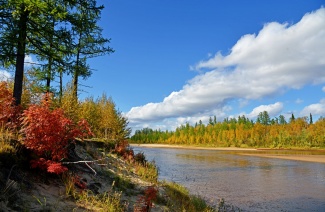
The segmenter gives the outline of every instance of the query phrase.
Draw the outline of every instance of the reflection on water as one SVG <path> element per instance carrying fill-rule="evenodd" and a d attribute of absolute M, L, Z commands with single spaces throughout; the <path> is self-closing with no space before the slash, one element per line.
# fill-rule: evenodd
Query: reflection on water
<path fill-rule="evenodd" d="M 246 152 L 231 151 L 201 150 L 170 149 L 158 148 L 146 148 L 134 147 L 135 152 L 143 151 L 149 160 L 154 160 L 159 168 L 160 180 L 165 180 L 177 182 L 185 186 L 194 194 L 199 194 L 208 200 L 211 204 L 215 204 L 220 198 L 224 198 L 228 202 L 246 211 L 325 211 L 325 164 L 321 163 L 315 163 L 269 158 L 241 155 Z M 272 154 L 301 154 L 301 151 L 280 151 L 277 153 L 272 150 Z M 258 151 L 259 154 L 267 154 L 267 151 Z M 316 152 L 309 152 L 309 154 L 320 154 Z M 308 154 L 308 151 L 303 151 L 302 154 Z"/>

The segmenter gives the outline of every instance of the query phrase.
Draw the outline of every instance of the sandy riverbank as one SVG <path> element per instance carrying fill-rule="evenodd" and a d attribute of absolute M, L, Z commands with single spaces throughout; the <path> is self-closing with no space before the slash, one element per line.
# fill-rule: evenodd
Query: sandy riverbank
<path fill-rule="evenodd" d="M 211 150 L 232 151 L 245 151 L 245 153 L 238 153 L 240 154 L 250 156 L 265 157 L 270 158 L 274 158 L 290 160 L 294 160 L 310 162 L 325 163 L 325 151 L 323 150 L 309 150 L 312 151 L 320 151 L 323 153 L 315 155 L 297 154 L 292 155 L 288 154 L 258 154 L 257 151 L 272 151 L 272 149 L 263 149 L 263 150 L 251 148 L 247 148 L 227 147 L 206 147 L 186 146 L 178 145 L 156 144 L 131 144 L 130 146 L 138 147 L 155 148 L 171 148 L 188 149 L 192 149 Z M 273 149 L 276 150 L 278 149 Z"/>
<path fill-rule="evenodd" d="M 150 148 L 171 148 L 188 149 L 193 149 L 210 150 L 215 150 L 232 151 L 251 151 L 255 151 L 258 149 L 251 148 L 247 148 L 229 147 L 207 147 L 189 146 L 177 145 L 159 144 L 130 144 L 130 146 L 134 146 Z"/>

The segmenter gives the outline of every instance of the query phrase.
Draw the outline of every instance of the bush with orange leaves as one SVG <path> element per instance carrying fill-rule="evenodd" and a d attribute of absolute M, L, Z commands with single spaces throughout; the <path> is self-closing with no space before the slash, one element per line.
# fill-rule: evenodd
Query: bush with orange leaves
<path fill-rule="evenodd" d="M 60 162 L 68 156 L 68 148 L 69 142 L 73 142 L 74 138 L 83 138 L 92 134 L 87 122 L 83 120 L 76 124 L 69 119 L 65 117 L 63 110 L 59 109 L 50 110 L 48 97 L 39 105 L 32 105 L 22 113 L 22 127 L 21 132 L 24 136 L 24 140 L 23 144 L 37 156 L 37 159 L 31 161 L 31 168 L 39 168 L 47 171 L 47 172 L 59 174 L 69 170 L 64 166 Z"/>
<path fill-rule="evenodd" d="M 0 82 L 0 126 L 4 126 L 12 128 L 16 128 L 18 126 L 19 122 L 19 117 L 18 119 L 21 110 L 19 106 L 15 106 L 14 103 L 14 98 L 12 97 L 12 93 L 7 83 L 5 82 Z"/>
<path fill-rule="evenodd" d="M 149 212 L 153 206 L 153 201 L 157 199 L 158 189 L 154 186 L 148 186 L 144 192 L 145 193 L 144 196 L 140 196 L 137 201 L 135 206 L 134 207 L 134 211 L 139 212 Z"/>

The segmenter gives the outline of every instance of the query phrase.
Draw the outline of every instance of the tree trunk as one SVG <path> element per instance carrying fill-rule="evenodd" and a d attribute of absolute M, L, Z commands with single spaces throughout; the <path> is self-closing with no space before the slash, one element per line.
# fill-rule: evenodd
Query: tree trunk
<path fill-rule="evenodd" d="M 63 71 L 61 67 L 59 69 L 59 75 L 60 73 L 59 79 L 60 77 L 59 82 L 60 80 L 59 85 L 60 83 L 59 88 L 60 86 L 59 91 L 59 103 L 61 104 L 63 92 Z"/>
<path fill-rule="evenodd" d="M 50 87 L 51 81 L 52 75 L 51 77 L 52 73 L 52 66 L 51 68 L 52 64 L 52 59 L 53 58 L 49 57 L 48 61 L 49 65 L 48 63 L 48 68 L 46 76 L 46 92 L 49 93 L 50 91 Z"/>
<path fill-rule="evenodd" d="M 78 64 L 78 60 L 77 58 L 77 63 L 76 67 L 74 71 L 73 80 L 73 95 L 75 99 L 78 99 L 78 95 L 77 93 L 78 87 L 78 76 L 79 78 L 78 69 L 79 69 Z"/>
<path fill-rule="evenodd" d="M 78 83 L 80 64 L 79 65 L 80 61 L 80 53 L 79 49 L 81 48 L 78 48 L 77 56 L 76 60 L 76 64 L 73 77 L 73 95 L 76 100 L 78 99 L 77 90 L 78 92 Z M 80 43 L 79 41 L 79 45 L 80 47 Z"/>
<path fill-rule="evenodd" d="M 21 13 L 19 21 L 19 31 L 17 47 L 16 67 L 14 85 L 13 97 L 15 98 L 15 104 L 20 106 L 21 102 L 22 92 L 23 88 L 24 68 L 25 51 L 26 45 L 27 31 L 28 11 L 25 11 L 25 7 L 23 5 L 21 8 Z"/>
<path fill-rule="evenodd" d="M 53 59 L 51 54 L 50 57 L 48 59 L 48 68 L 46 76 L 46 92 L 49 93 L 50 93 L 50 87 L 52 76 L 52 65 Z M 52 45 L 53 39 L 53 35 L 54 37 L 53 33 L 51 33 L 49 43 L 50 41 L 50 51 L 52 54 L 53 43 Z M 55 20 L 53 18 L 52 23 L 52 28 L 54 32 L 55 23 Z"/>

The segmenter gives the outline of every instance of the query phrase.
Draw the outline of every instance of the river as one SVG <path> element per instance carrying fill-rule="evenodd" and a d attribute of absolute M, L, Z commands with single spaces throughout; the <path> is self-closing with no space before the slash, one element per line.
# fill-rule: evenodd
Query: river
<path fill-rule="evenodd" d="M 325 163 L 317 163 L 252 156 L 249 152 L 241 151 L 194 150 L 184 149 L 158 148 L 133 147 L 135 153 L 143 151 L 149 161 L 154 160 L 159 170 L 159 180 L 173 181 L 187 187 L 191 193 L 199 195 L 206 199 L 211 205 L 215 205 L 222 197 L 228 203 L 233 205 L 245 211 L 321 211 L 325 212 Z M 303 154 L 311 154 L 305 151 Z M 299 152 L 292 152 L 299 155 Z"/>

